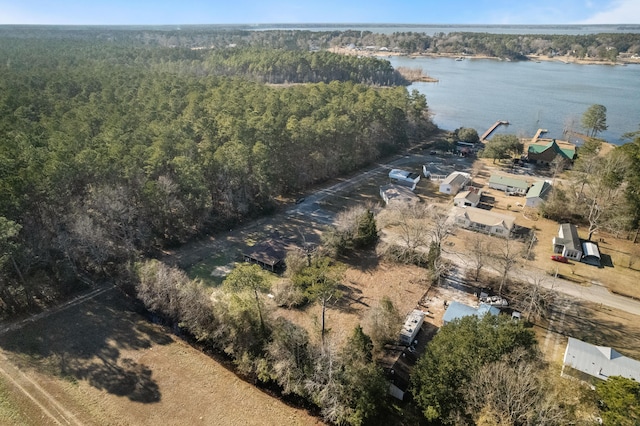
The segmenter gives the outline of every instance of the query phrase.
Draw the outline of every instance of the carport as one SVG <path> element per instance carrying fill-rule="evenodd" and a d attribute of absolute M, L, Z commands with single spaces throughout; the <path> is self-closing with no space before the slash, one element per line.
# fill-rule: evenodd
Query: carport
<path fill-rule="evenodd" d="M 583 251 L 583 255 L 582 262 L 596 266 L 601 267 L 601 258 L 598 247 L 595 243 L 587 241 L 582 244 Z"/>

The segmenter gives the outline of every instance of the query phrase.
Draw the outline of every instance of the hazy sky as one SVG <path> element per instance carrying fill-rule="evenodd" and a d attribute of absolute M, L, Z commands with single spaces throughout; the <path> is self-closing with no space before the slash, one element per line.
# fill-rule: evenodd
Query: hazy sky
<path fill-rule="evenodd" d="M 390 0 L 161 0 L 0 0 L 0 24 L 219 24 L 242 23 L 400 23 L 433 24 L 640 24 L 640 0 Z"/>

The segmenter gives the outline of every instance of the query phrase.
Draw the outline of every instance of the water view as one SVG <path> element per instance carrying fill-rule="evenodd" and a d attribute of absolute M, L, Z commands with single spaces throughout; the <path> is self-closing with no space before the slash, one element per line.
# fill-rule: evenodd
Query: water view
<path fill-rule="evenodd" d="M 463 126 L 475 128 L 481 133 L 497 120 L 508 120 L 512 125 L 500 128 L 498 132 L 532 136 L 538 128 L 549 129 L 549 137 L 562 138 L 563 130 L 568 127 L 581 132 L 580 119 L 585 110 L 592 104 L 601 104 L 607 107 L 607 121 L 609 129 L 600 135 L 611 143 L 622 143 L 622 134 L 637 130 L 640 123 L 640 66 L 575 65 L 559 62 L 512 62 L 477 59 L 467 59 L 460 61 L 450 58 L 426 58 L 392 57 L 388 59 L 394 66 L 421 67 L 427 74 L 438 79 L 439 83 L 414 83 L 408 89 L 416 89 L 425 94 L 436 123 L 442 128 L 453 129 Z"/>

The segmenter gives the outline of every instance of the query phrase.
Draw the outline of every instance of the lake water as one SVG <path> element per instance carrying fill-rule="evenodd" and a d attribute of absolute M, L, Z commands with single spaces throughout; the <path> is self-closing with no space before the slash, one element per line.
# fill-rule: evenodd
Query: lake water
<path fill-rule="evenodd" d="M 394 67 L 403 66 L 423 69 L 425 73 L 438 79 L 439 83 L 413 83 L 408 90 L 416 89 L 425 95 L 435 123 L 440 127 L 449 130 L 461 127 L 473 127 L 481 134 L 497 120 L 507 120 L 511 124 L 507 127 L 501 126 L 495 133 L 508 133 L 523 136 L 533 136 L 539 127 L 549 130 L 547 137 L 562 139 L 565 126 L 581 132 L 580 119 L 589 106 L 596 104 L 604 105 L 607 109 L 608 130 L 598 135 L 606 140 L 618 144 L 623 143 L 621 134 L 638 130 L 640 125 L 640 65 L 616 66 L 567 64 L 560 62 L 514 62 L 480 59 L 467 59 L 460 61 L 448 58 L 426 58 L 392 57 L 388 59 Z"/>
<path fill-rule="evenodd" d="M 355 24 L 268 24 L 240 25 L 236 26 L 244 29 L 261 31 L 272 30 L 302 30 L 318 32 L 323 31 L 338 31 L 353 30 L 370 31 L 375 33 L 390 34 L 397 32 L 415 32 L 424 33 L 431 36 L 440 33 L 463 32 L 473 32 L 497 34 L 545 34 L 568 35 L 582 35 L 604 33 L 640 33 L 640 25 L 477 25 L 413 24 Z"/>

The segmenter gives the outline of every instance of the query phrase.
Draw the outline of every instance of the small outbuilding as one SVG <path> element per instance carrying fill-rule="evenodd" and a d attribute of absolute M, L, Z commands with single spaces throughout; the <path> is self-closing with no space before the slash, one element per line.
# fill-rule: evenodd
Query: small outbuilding
<path fill-rule="evenodd" d="M 282 239 L 273 238 L 261 242 L 247 249 L 243 254 L 243 259 L 245 262 L 258 264 L 260 266 L 264 269 L 274 272 L 281 271 L 284 267 L 284 262 L 288 246 Z"/>
<path fill-rule="evenodd" d="M 601 256 L 597 245 L 590 241 L 586 241 L 582 243 L 582 249 L 583 253 L 582 262 L 596 266 L 601 267 Z"/>
<path fill-rule="evenodd" d="M 482 303 L 476 308 L 453 300 L 449 305 L 443 316 L 443 324 L 445 325 L 457 319 L 473 315 L 481 317 L 487 314 L 497 315 L 501 312 L 497 307 Z"/>

